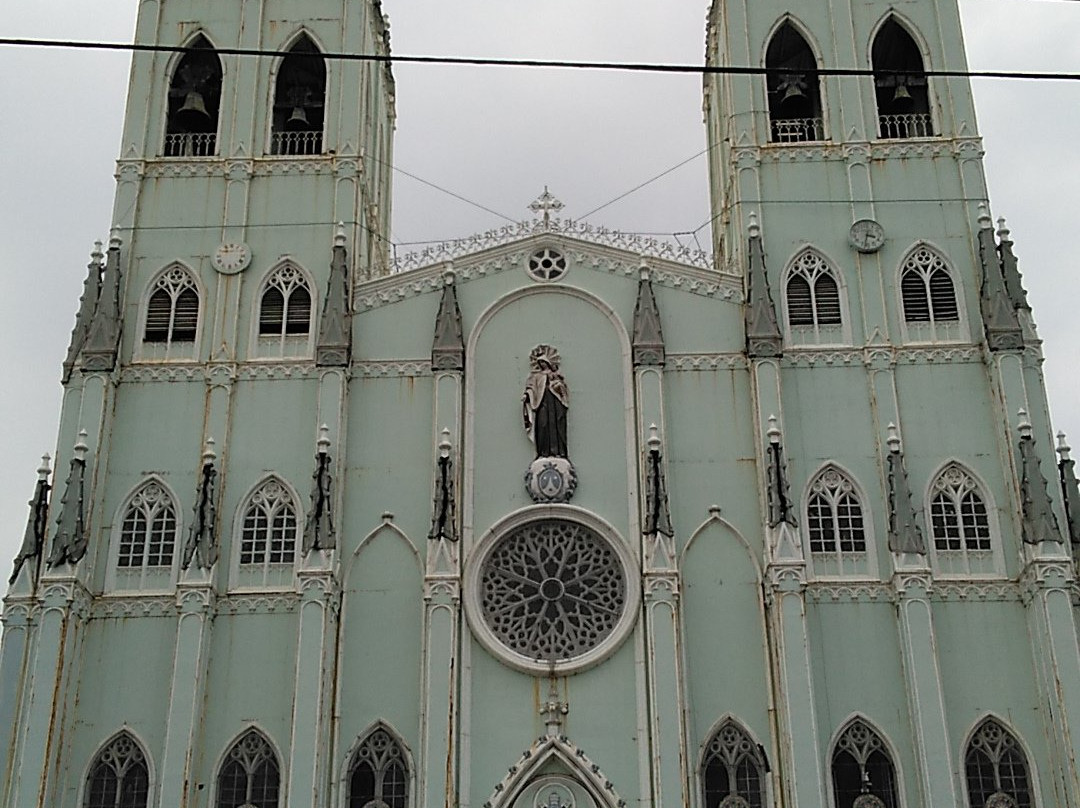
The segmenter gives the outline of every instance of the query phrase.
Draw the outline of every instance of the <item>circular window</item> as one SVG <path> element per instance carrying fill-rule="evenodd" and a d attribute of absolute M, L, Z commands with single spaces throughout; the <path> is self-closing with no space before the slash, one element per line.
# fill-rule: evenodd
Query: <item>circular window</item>
<path fill-rule="evenodd" d="M 515 667 L 537 673 L 555 670 L 566 673 L 593 665 L 618 645 L 634 622 L 638 595 L 633 561 L 611 529 L 599 520 L 569 506 L 549 506 L 528 510 L 513 523 L 491 531 L 478 548 L 468 569 L 470 622 L 476 634 L 492 652 Z"/>
<path fill-rule="evenodd" d="M 564 275 L 567 270 L 567 261 L 561 253 L 553 249 L 545 248 L 532 255 L 529 260 L 529 272 L 532 277 L 541 281 L 553 281 Z"/>

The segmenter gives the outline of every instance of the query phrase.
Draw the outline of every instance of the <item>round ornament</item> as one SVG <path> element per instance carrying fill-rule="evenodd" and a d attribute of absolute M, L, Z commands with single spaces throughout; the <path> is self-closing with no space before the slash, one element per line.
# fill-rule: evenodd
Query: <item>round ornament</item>
<path fill-rule="evenodd" d="M 223 274 L 235 274 L 241 272 L 250 265 L 252 258 L 250 248 L 245 243 L 231 243 L 227 242 L 220 245 L 215 251 L 212 257 L 212 262 L 216 270 Z"/>
<path fill-rule="evenodd" d="M 849 241 L 852 247 L 862 253 L 872 253 L 881 249 L 885 240 L 885 235 L 883 227 L 873 219 L 860 219 L 853 223 L 849 232 Z"/>

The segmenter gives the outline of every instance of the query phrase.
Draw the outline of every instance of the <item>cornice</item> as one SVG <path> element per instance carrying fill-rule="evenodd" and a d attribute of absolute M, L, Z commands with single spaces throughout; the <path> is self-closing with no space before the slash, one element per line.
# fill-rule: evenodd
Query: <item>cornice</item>
<path fill-rule="evenodd" d="M 791 162 L 836 161 L 855 163 L 916 157 L 936 157 L 949 156 L 964 160 L 982 158 L 984 154 L 982 139 L 978 137 L 934 137 L 928 138 L 885 140 L 860 140 L 840 142 L 811 142 L 795 144 L 740 145 L 732 151 L 731 162 L 736 165 Z"/>

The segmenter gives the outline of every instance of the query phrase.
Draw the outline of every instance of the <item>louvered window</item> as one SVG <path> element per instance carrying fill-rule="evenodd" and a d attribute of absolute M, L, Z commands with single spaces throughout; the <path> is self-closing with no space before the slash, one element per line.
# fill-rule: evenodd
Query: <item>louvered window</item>
<path fill-rule="evenodd" d="M 901 291 L 905 320 L 909 323 L 942 323 L 955 322 L 960 319 L 956 294 L 952 278 L 941 256 L 927 248 L 919 248 L 910 254 L 904 264 L 901 279 Z"/>
<path fill-rule="evenodd" d="M 312 315 L 312 296 L 307 280 L 301 271 L 291 264 L 285 264 L 273 273 L 267 281 L 260 299 L 258 329 L 261 346 L 261 355 L 266 356 L 294 355 L 306 352 L 311 329 Z"/>
<path fill-rule="evenodd" d="M 787 316 L 793 339 L 803 341 L 809 338 L 811 342 L 835 342 L 842 338 L 842 309 L 839 284 L 833 270 L 816 252 L 807 250 L 797 257 L 789 273 L 785 293 Z"/>
<path fill-rule="evenodd" d="M 147 305 L 144 335 L 144 343 L 164 345 L 164 353 L 168 356 L 168 346 L 177 343 L 193 343 L 197 337 L 200 302 L 194 279 L 186 269 L 175 266 L 161 275 L 155 283 Z"/>

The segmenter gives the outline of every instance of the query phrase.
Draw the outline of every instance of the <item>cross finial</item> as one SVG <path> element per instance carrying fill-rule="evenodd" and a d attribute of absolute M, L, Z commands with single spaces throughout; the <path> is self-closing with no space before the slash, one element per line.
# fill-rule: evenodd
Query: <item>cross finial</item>
<path fill-rule="evenodd" d="M 547 226 L 550 222 L 552 211 L 557 212 L 563 209 L 565 205 L 550 193 L 546 184 L 543 193 L 533 202 L 529 205 L 529 209 L 535 214 L 542 214 L 544 225 Z"/>
<path fill-rule="evenodd" d="M 569 706 L 560 700 L 557 683 L 553 674 L 550 680 L 550 686 L 547 701 L 541 705 L 539 712 L 544 718 L 548 737 L 558 737 L 561 733 L 561 728 L 565 717 L 569 711 Z"/>

